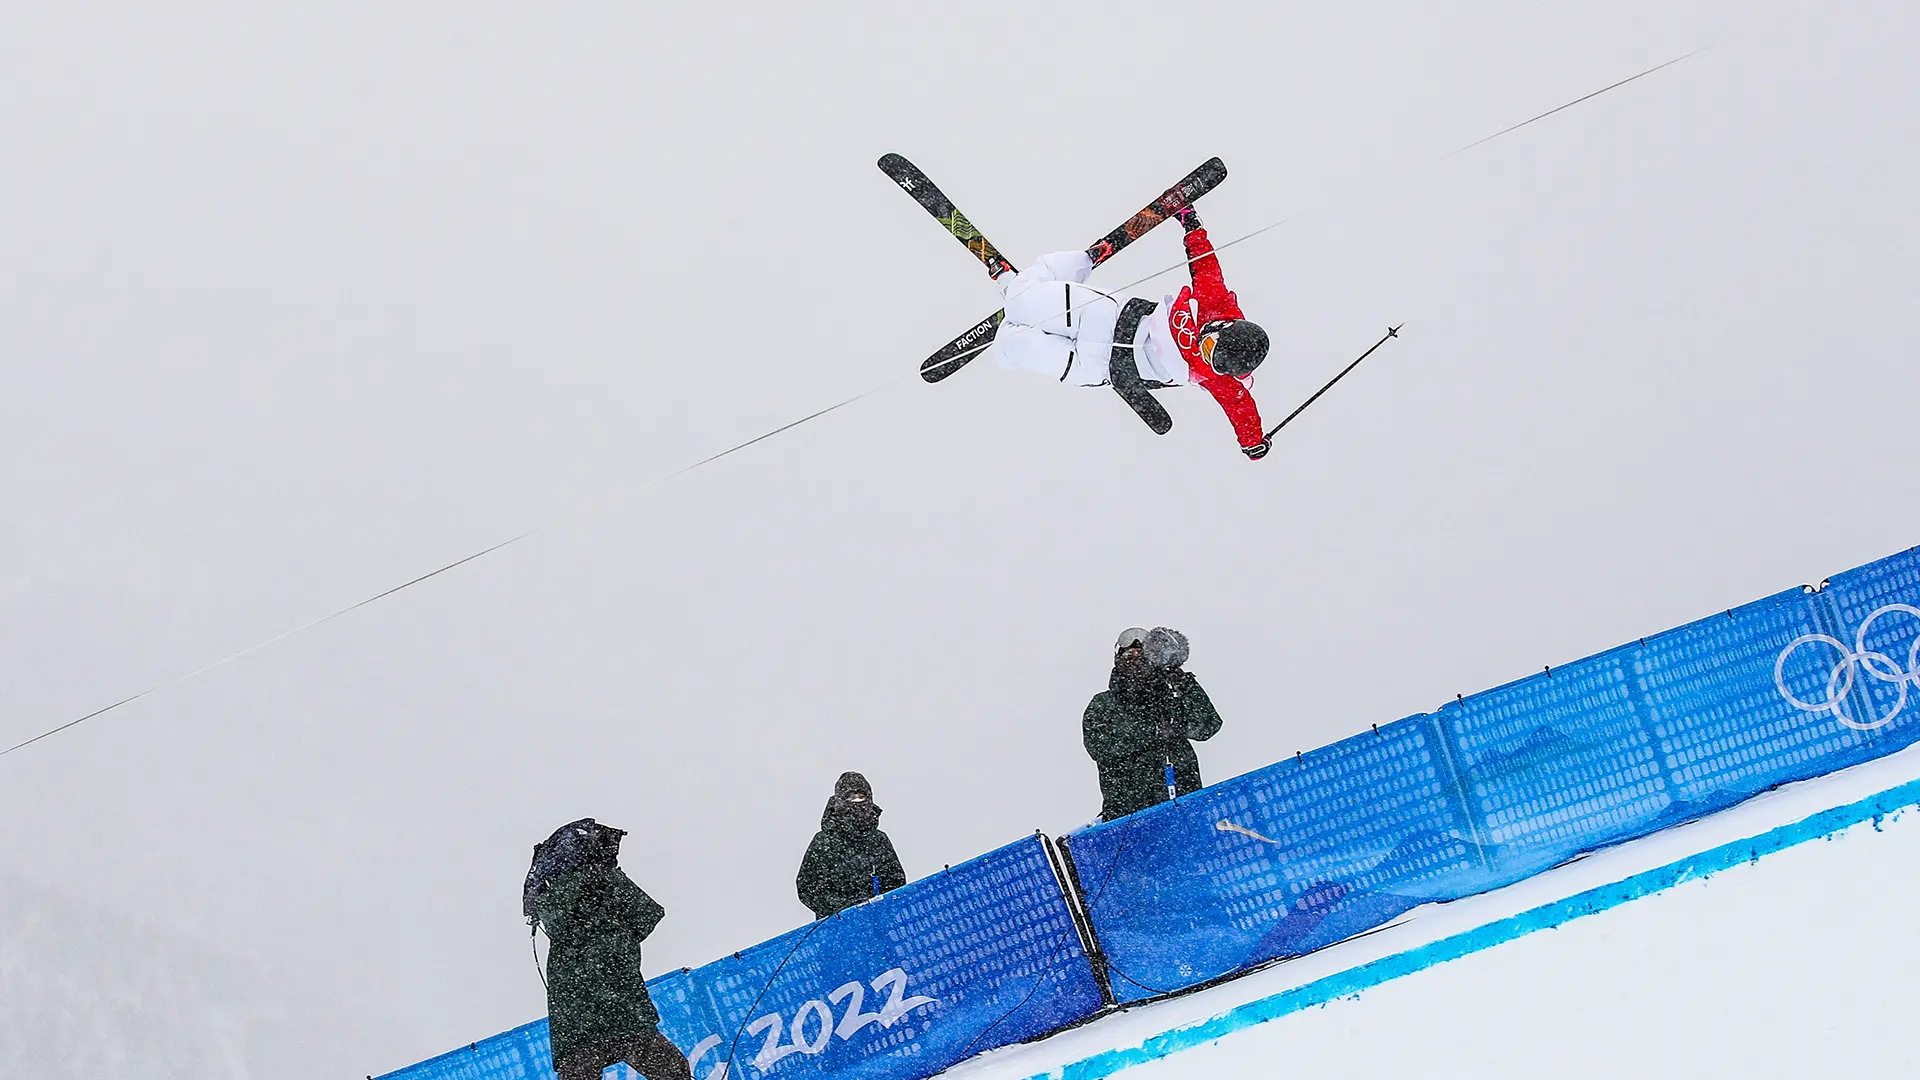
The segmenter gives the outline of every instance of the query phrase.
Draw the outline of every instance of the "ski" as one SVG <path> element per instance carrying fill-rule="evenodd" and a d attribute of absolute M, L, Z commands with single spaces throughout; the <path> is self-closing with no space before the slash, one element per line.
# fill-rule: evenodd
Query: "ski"
<path fill-rule="evenodd" d="M 1016 271 L 1013 266 L 960 212 L 938 187 L 915 165 L 900 155 L 889 153 L 881 157 L 877 163 L 879 168 L 968 249 L 986 267 L 990 277 L 998 279 L 999 274 Z"/>
<path fill-rule="evenodd" d="M 923 362 L 920 369 L 921 376 L 927 383 L 935 383 L 949 376 L 991 345 L 1005 316 L 1004 310 L 997 311 L 951 341 Z"/>
<path fill-rule="evenodd" d="M 1216 156 L 1201 165 L 1133 216 L 1086 249 L 1096 268 L 1186 206 L 1211 190 L 1226 178 L 1227 170 L 1222 160 Z"/>
<path fill-rule="evenodd" d="M 1204 163 L 1142 209 L 1085 250 L 1097 267 L 1227 178 L 1227 169 L 1217 156 Z M 1015 268 L 994 248 L 919 169 L 896 153 L 882 156 L 878 166 L 977 256 L 993 278 Z M 1004 311 L 996 311 L 938 350 L 921 365 L 921 377 L 930 384 L 950 376 L 990 345 L 1004 316 Z"/>

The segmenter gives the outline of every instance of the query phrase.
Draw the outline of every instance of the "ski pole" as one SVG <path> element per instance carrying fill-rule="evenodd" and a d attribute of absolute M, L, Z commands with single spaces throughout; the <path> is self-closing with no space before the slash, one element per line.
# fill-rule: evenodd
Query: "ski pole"
<path fill-rule="evenodd" d="M 1404 324 L 1389 327 L 1384 336 L 1318 390 L 1272 429 L 1265 434 L 1265 439 L 1270 440 L 1283 428 L 1336 384 L 1388 340 L 1397 337 L 1397 332 Z"/>

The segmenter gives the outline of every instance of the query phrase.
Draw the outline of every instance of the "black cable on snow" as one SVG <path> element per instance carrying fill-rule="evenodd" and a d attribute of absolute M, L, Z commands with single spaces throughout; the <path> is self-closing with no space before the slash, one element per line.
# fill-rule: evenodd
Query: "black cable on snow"
<path fill-rule="evenodd" d="M 739 1038 L 753 1018 L 753 1013 L 786 965 L 815 930 L 830 920 L 833 916 L 818 918 L 794 944 L 769 976 L 766 983 L 745 1011 L 728 1050 L 726 1057 L 713 1075 L 724 1075 L 732 1063 Z"/>

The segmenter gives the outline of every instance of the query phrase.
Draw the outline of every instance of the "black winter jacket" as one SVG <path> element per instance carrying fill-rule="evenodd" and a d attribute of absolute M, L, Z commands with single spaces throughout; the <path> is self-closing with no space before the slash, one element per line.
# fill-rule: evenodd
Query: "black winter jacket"
<path fill-rule="evenodd" d="M 888 835 L 876 827 L 881 810 L 870 802 L 850 805 L 836 796 L 829 799 L 823 812 L 820 829 L 810 843 L 796 877 L 798 897 L 819 918 L 825 918 L 872 897 L 906 884 L 903 868 Z"/>
<path fill-rule="evenodd" d="M 1150 670 L 1136 676 L 1115 668 L 1108 690 L 1093 697 L 1083 717 L 1083 736 L 1086 749 L 1097 766 L 1103 802 L 1102 819 L 1109 821 L 1167 800 L 1164 766 L 1170 761 L 1175 768 L 1176 794 L 1185 795 L 1202 788 L 1198 761 L 1190 740 L 1207 740 L 1220 730 L 1223 721 L 1193 675 L 1183 670 Z"/>
<path fill-rule="evenodd" d="M 535 911 L 551 942 L 546 972 L 552 1054 L 556 1061 L 581 1048 L 656 1030 L 659 1017 L 647 991 L 641 968 L 641 944 L 664 916 L 664 909 L 635 884 L 618 866 L 609 862 L 585 866 L 553 878 L 534 895 Z"/>

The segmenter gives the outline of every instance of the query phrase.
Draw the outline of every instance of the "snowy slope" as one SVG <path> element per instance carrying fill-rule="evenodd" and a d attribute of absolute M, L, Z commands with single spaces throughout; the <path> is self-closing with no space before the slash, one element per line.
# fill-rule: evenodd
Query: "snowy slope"
<path fill-rule="evenodd" d="M 1911 1014 L 1910 973 L 1920 958 L 1920 929 L 1907 913 L 1907 889 L 1920 865 L 1920 752 L 1910 751 L 1760 797 L 1730 811 L 1583 859 L 1494 893 L 1412 912 L 1384 930 L 1194 995 L 1129 1010 L 1040 1042 L 991 1053 L 948 1072 L 958 1080 L 1016 1080 L 1048 1074 L 1083 1080 L 1124 1071 L 1131 1077 L 1265 1077 L 1301 1069 L 1314 1076 L 1459 1075 L 1490 1077 L 1666 1075 L 1910 1075 L 1920 1053 L 1904 1034 Z"/>

